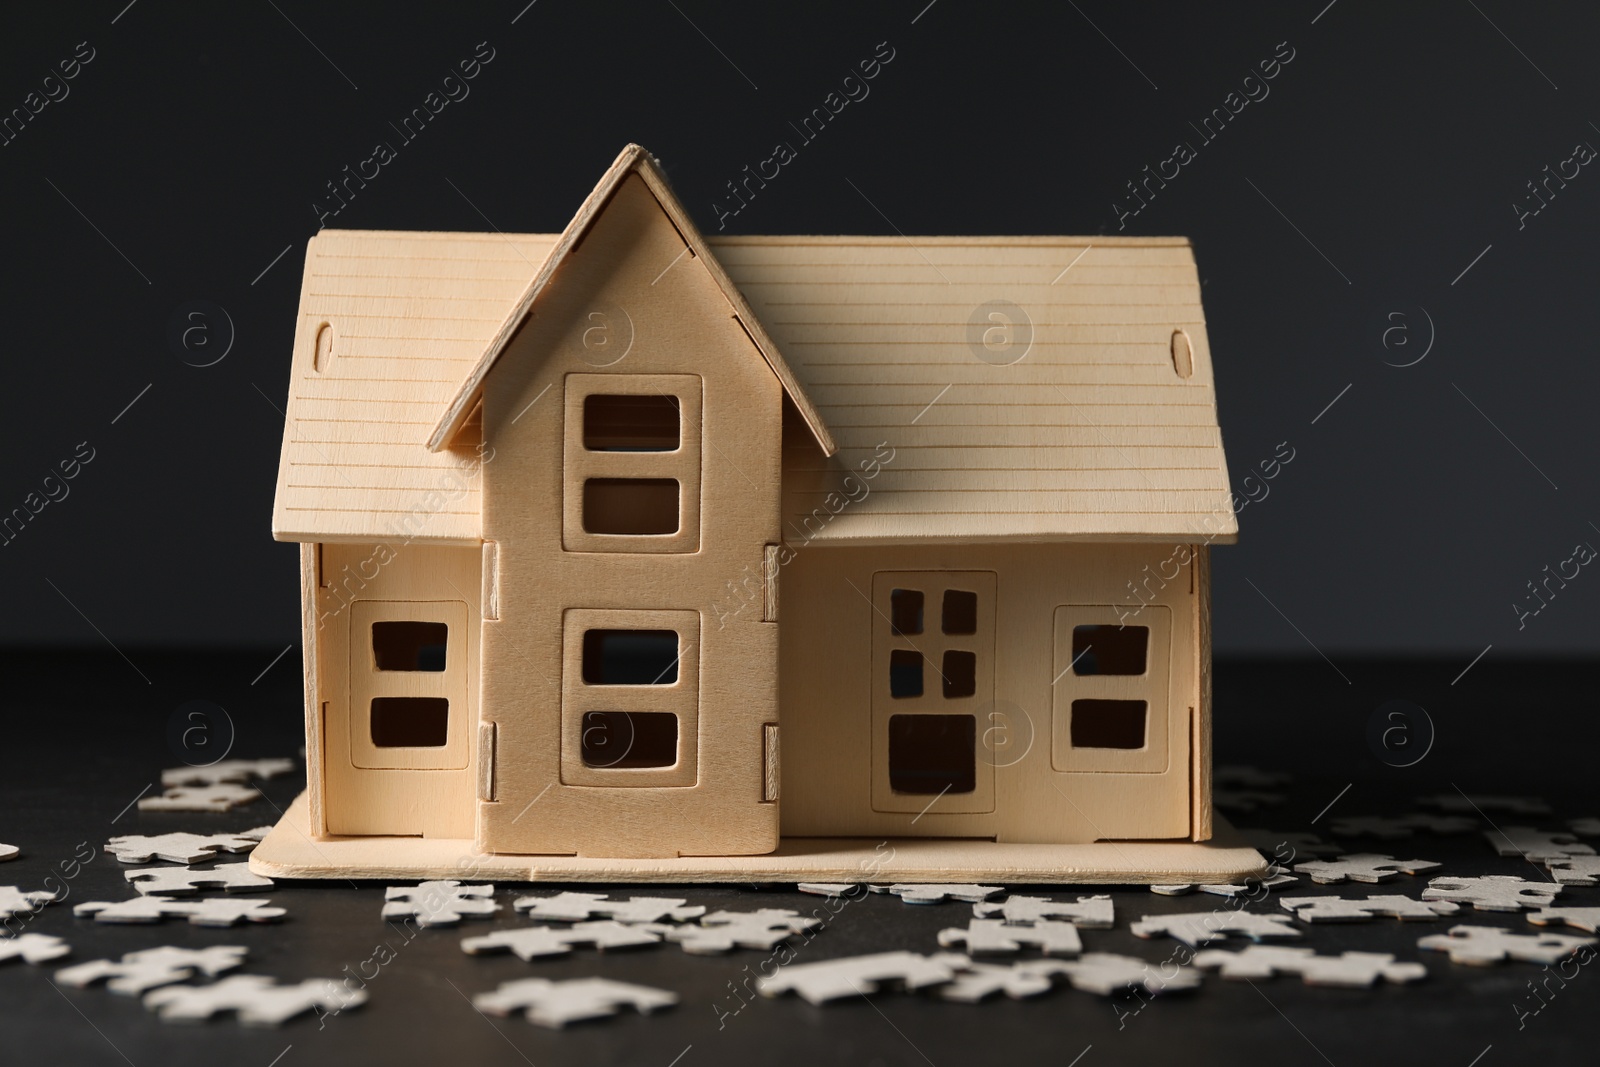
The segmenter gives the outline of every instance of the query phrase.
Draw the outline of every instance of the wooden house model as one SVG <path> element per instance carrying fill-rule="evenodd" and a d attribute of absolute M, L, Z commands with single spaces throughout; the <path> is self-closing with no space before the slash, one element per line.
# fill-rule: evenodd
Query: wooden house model
<path fill-rule="evenodd" d="M 1208 545 L 1236 536 L 1195 262 L 1184 238 L 702 236 L 646 152 L 629 146 L 560 234 L 322 231 L 308 244 L 272 532 L 301 546 L 308 790 L 251 860 L 257 870 L 287 876 L 460 875 L 569 880 L 1221 881 L 1261 869 L 1256 852 L 1211 838 Z"/>

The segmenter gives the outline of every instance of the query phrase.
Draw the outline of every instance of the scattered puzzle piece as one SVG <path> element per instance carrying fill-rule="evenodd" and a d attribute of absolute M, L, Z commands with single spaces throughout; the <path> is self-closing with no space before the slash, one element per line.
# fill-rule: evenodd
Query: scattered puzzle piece
<path fill-rule="evenodd" d="M 1541 798 L 1486 795 L 1467 796 L 1458 792 L 1417 798 L 1417 803 L 1451 813 L 1468 814 L 1479 814 L 1492 812 L 1532 816 L 1550 814 L 1550 806 Z"/>
<path fill-rule="evenodd" d="M 1600 817 L 1588 816 L 1569 820 L 1568 825 L 1573 833 L 1585 836 L 1600 836 Z"/>
<path fill-rule="evenodd" d="M 30 964 L 37 964 L 70 955 L 70 946 L 59 937 L 36 933 L 26 933 L 19 935 L 0 938 L 0 963 L 19 958 Z"/>
<path fill-rule="evenodd" d="M 1594 886 L 1600 878 L 1600 856 L 1581 856 L 1556 857 L 1546 861 L 1546 865 L 1557 882 L 1563 885 Z"/>
<path fill-rule="evenodd" d="M 520 1012 L 530 1023 L 551 1028 L 561 1028 L 569 1023 L 613 1016 L 623 1007 L 631 1007 L 642 1013 L 648 1013 L 675 1005 L 678 1001 L 677 994 L 649 987 L 594 977 L 558 981 L 536 977 L 502 983 L 495 991 L 474 996 L 472 1002 L 480 1011 L 499 1016 L 509 1016 Z"/>
<path fill-rule="evenodd" d="M 1442 916 L 1455 914 L 1459 909 L 1459 904 L 1441 900 L 1417 900 L 1401 895 L 1376 895 L 1363 898 L 1349 898 L 1334 896 L 1300 897 L 1284 897 L 1279 899 L 1280 905 L 1295 914 L 1296 918 L 1309 922 L 1334 921 L 1364 921 L 1380 917 L 1386 917 L 1404 920 L 1434 920 Z"/>
<path fill-rule="evenodd" d="M 1150 890 L 1158 895 L 1171 896 L 1184 895 L 1196 890 L 1210 894 L 1228 897 L 1238 896 L 1262 887 L 1270 889 L 1297 882 L 1297 878 L 1287 873 L 1287 868 L 1269 864 L 1265 877 L 1249 880 L 1244 884 L 1204 884 L 1198 885 L 1186 883 L 1151 885 Z"/>
<path fill-rule="evenodd" d="M 183 864 L 192 864 L 216 860 L 218 853 L 249 853 L 272 829 L 268 825 L 237 833 L 203 834 L 176 832 L 153 836 L 133 835 L 114 837 L 107 844 L 107 850 L 122 863 L 147 863 L 156 859 Z"/>
<path fill-rule="evenodd" d="M 775 997 L 792 991 L 813 1005 L 818 1005 L 843 997 L 877 992 L 885 983 L 893 983 L 909 991 L 948 983 L 956 976 L 948 955 L 929 957 L 906 951 L 894 951 L 823 961 L 782 966 L 770 977 L 758 978 L 756 990 L 764 996 Z"/>
<path fill-rule="evenodd" d="M 1022 999 L 1039 995 L 1051 989 L 1056 978 L 1065 976 L 1064 961 L 1052 960 L 1031 960 L 1002 965 L 975 962 L 960 954 L 938 954 L 933 959 L 946 963 L 956 973 L 952 982 L 938 987 L 938 995 L 943 999 L 971 1003 L 975 1003 L 1001 991 L 1013 999 Z"/>
<path fill-rule="evenodd" d="M 1344 851 L 1340 845 L 1325 841 L 1313 833 L 1303 832 L 1286 832 L 1258 829 L 1239 829 L 1239 833 L 1246 843 L 1260 851 L 1269 854 L 1272 859 L 1288 863 L 1300 856 L 1335 856 Z"/>
<path fill-rule="evenodd" d="M 0 844 L 0 862 L 3 862 L 16 859 L 20 854 L 20 847 L 7 844 Z"/>
<path fill-rule="evenodd" d="M 105 980 L 107 989 L 116 994 L 138 996 L 151 989 L 186 981 L 200 973 L 212 978 L 242 965 L 247 954 L 245 947 L 220 945 L 199 949 L 165 946 L 123 954 L 119 963 L 102 958 L 59 970 L 55 974 L 56 981 L 80 988 Z"/>
<path fill-rule="evenodd" d="M 1318 884 L 1335 884 L 1348 880 L 1369 883 L 1378 883 L 1392 880 L 1402 873 L 1413 875 L 1442 866 L 1438 862 L 1417 859 L 1401 860 L 1382 854 L 1359 853 L 1342 855 L 1335 860 L 1314 860 L 1296 864 L 1293 869 L 1296 873 L 1305 874 Z"/>
<path fill-rule="evenodd" d="M 1188 912 L 1144 917 L 1129 928 L 1136 936 L 1147 939 L 1169 936 L 1195 947 L 1226 939 L 1230 935 L 1246 936 L 1252 939 L 1301 937 L 1301 932 L 1293 926 L 1290 916 L 1242 911 Z"/>
<path fill-rule="evenodd" d="M 220 1012 L 234 1011 L 240 1023 L 249 1026 L 276 1026 L 304 1012 L 320 1008 L 319 1014 L 341 1011 L 364 1004 L 368 996 L 364 990 L 350 988 L 333 979 L 308 979 L 296 984 L 276 986 L 274 978 L 256 975 L 236 975 L 211 984 L 194 986 L 177 985 L 153 990 L 144 996 L 143 1003 L 164 1021 L 201 1022 Z"/>
<path fill-rule="evenodd" d="M 1214 949 L 1197 952 L 1193 962 L 1196 967 L 1215 971 L 1225 979 L 1247 980 L 1285 974 L 1298 974 L 1307 985 L 1356 988 L 1369 987 L 1379 978 L 1391 983 L 1406 983 L 1426 977 L 1427 970 L 1421 963 L 1396 962 L 1393 955 L 1384 953 L 1346 952 L 1339 955 L 1316 955 L 1313 949 L 1273 945 L 1253 945 L 1236 952 Z"/>
<path fill-rule="evenodd" d="M 758 909 L 752 912 L 718 911 L 704 916 L 697 925 L 680 925 L 650 924 L 645 928 L 666 940 L 680 944 L 685 952 L 704 955 L 726 953 L 737 947 L 769 950 L 793 936 L 823 926 L 820 919 L 802 916 L 790 909 Z"/>
<path fill-rule="evenodd" d="M 1507 857 L 1520 856 L 1534 863 L 1545 863 L 1550 860 L 1574 856 L 1595 856 L 1595 848 L 1578 842 L 1573 834 L 1562 831 L 1542 831 L 1522 825 L 1484 831 L 1485 838 L 1498 855 Z"/>
<path fill-rule="evenodd" d="M 259 899 L 247 900 L 216 898 L 201 900 L 179 900 L 157 895 L 146 895 L 118 902 L 85 902 L 74 907 L 74 915 L 93 918 L 101 923 L 157 923 L 167 918 L 184 917 L 193 925 L 221 927 L 234 925 L 241 921 L 261 923 L 280 921 L 286 914 L 285 908 L 268 906 L 268 901 Z"/>
<path fill-rule="evenodd" d="M 1418 948 L 1448 952 L 1451 962 L 1459 964 L 1486 965 L 1512 960 L 1544 964 L 1557 963 L 1583 946 L 1596 944 L 1596 938 L 1554 934 L 1516 934 L 1497 927 L 1458 925 L 1445 934 L 1431 935 L 1418 940 Z"/>
<path fill-rule="evenodd" d="M 660 938 L 652 931 L 643 927 L 629 926 L 612 919 L 578 923 L 570 927 L 532 926 L 495 931 L 485 935 L 467 938 L 460 943 L 463 951 L 473 955 L 509 951 L 525 961 L 530 961 L 536 958 L 568 955 L 574 946 L 589 945 L 599 950 L 638 947 L 661 944 Z"/>
<path fill-rule="evenodd" d="M 1291 776 L 1285 773 L 1264 771 L 1253 766 L 1234 764 L 1216 765 L 1213 770 L 1213 783 L 1218 786 L 1251 789 L 1267 789 L 1288 784 L 1291 780 Z"/>
<path fill-rule="evenodd" d="M 491 899 L 494 892 L 494 885 L 466 885 L 454 880 L 424 881 L 413 887 L 390 887 L 386 889 L 381 917 L 385 919 L 414 918 L 420 927 L 453 927 L 465 917 L 485 918 L 494 914 L 500 906 Z"/>
<path fill-rule="evenodd" d="M 860 896 L 870 889 L 879 893 L 887 891 L 887 886 L 870 886 L 865 883 L 798 883 L 797 890 L 804 893 L 832 898 L 843 898 L 849 896 Z"/>
<path fill-rule="evenodd" d="M 37 911 L 56 900 L 56 894 L 46 891 L 21 891 L 15 886 L 0 886 L 0 919 L 9 919 L 17 915 Z"/>
<path fill-rule="evenodd" d="M 272 879 L 251 873 L 246 862 L 220 864 L 205 870 L 192 867 L 146 867 L 125 871 L 125 877 L 140 893 L 190 895 L 203 890 L 222 889 L 231 892 L 247 892 L 273 888 Z"/>
<path fill-rule="evenodd" d="M 1011 923 L 1056 919 L 1065 920 L 1081 928 L 1108 929 L 1114 925 L 1114 911 L 1111 896 L 1102 894 L 1091 896 L 1079 896 L 1075 902 L 1053 900 L 1049 898 L 1020 895 L 1011 895 L 1002 903 L 974 903 L 973 914 L 980 918 L 1001 918 Z"/>
<path fill-rule="evenodd" d="M 935 904 L 950 900 L 973 902 L 984 901 L 1004 891 L 1002 887 L 967 884 L 912 884 L 898 883 L 886 886 L 870 885 L 869 889 L 876 893 L 886 893 L 898 896 L 905 904 Z"/>
<path fill-rule="evenodd" d="M 941 947 L 963 946 L 968 955 L 1015 953 L 1027 946 L 1035 947 L 1047 955 L 1077 956 L 1082 950 L 1082 943 L 1076 926 L 1071 923 L 1046 920 L 1030 923 L 1012 923 L 997 919 L 971 919 L 966 928 L 946 928 L 937 935 Z"/>
<path fill-rule="evenodd" d="M 1165 976 L 1144 959 L 1112 953 L 1085 953 L 1079 959 L 1055 962 L 1073 988 L 1085 992 L 1108 996 L 1127 990 L 1141 990 L 1148 994 L 1191 990 L 1201 983 L 1200 973 L 1187 966 L 1172 967 L 1173 973 Z"/>
<path fill-rule="evenodd" d="M 212 786 L 229 783 L 242 784 L 253 778 L 268 779 L 293 771 L 295 762 L 284 757 L 254 760 L 231 759 L 203 766 L 189 766 L 164 770 L 161 776 L 162 787 L 187 786 Z"/>
<path fill-rule="evenodd" d="M 1282 804 L 1285 798 L 1282 794 L 1260 791 L 1216 789 L 1213 792 L 1213 802 L 1216 807 L 1248 813 L 1253 812 L 1264 806 L 1276 806 Z"/>
<path fill-rule="evenodd" d="M 1508 911 L 1546 907 L 1561 890 L 1561 885 L 1551 882 L 1535 882 L 1515 876 L 1494 875 L 1478 877 L 1439 877 L 1432 879 L 1422 895 L 1423 900 L 1440 900 L 1469 903 L 1479 910 Z"/>
<path fill-rule="evenodd" d="M 627 902 L 610 900 L 606 895 L 576 892 L 562 892 L 549 897 L 519 897 L 513 903 L 513 908 L 533 919 L 577 922 L 599 917 L 632 923 L 684 922 L 705 915 L 705 906 L 686 906 L 685 899 L 631 896 Z"/>
<path fill-rule="evenodd" d="M 1360 816 L 1331 820 L 1330 831 L 1340 835 L 1386 839 L 1399 839 L 1412 837 L 1418 831 L 1444 835 L 1470 832 L 1481 827 L 1479 819 L 1461 815 L 1438 815 L 1427 813 L 1413 813 L 1397 817 L 1381 816 Z"/>
<path fill-rule="evenodd" d="M 166 788 L 159 795 L 141 798 L 138 802 L 138 809 L 144 811 L 197 811 L 224 812 L 259 799 L 263 795 L 255 788 L 229 783 L 195 787 L 178 786 Z"/>
<path fill-rule="evenodd" d="M 1540 926 L 1562 924 L 1593 933 L 1600 933 L 1600 907 L 1562 907 L 1556 908 L 1546 907 L 1527 916 L 1529 922 Z"/>

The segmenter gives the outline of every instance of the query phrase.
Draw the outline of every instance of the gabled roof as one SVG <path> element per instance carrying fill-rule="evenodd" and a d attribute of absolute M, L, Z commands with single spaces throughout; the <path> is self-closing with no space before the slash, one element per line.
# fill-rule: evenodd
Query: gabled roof
<path fill-rule="evenodd" d="M 776 346 L 714 256 L 708 255 L 705 241 L 671 190 L 665 178 L 647 151 L 632 143 L 621 152 L 557 240 L 529 284 L 509 310 L 476 366 L 460 385 L 427 440 L 429 451 L 438 452 L 446 449 L 469 418 L 480 398 L 488 374 L 527 316 L 538 297 L 602 211 L 620 183 L 631 174 L 638 174 L 683 238 L 691 254 L 701 261 L 768 365 L 772 369 L 825 454 L 832 455 L 837 448 L 831 434 Z"/>

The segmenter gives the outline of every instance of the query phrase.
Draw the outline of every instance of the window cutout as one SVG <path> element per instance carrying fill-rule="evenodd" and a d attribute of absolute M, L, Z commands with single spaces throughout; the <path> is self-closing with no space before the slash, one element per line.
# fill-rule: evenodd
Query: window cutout
<path fill-rule="evenodd" d="M 372 640 L 376 669 L 383 671 L 414 671 L 441 672 L 446 669 L 448 628 L 445 623 L 412 621 L 381 621 L 372 623 Z"/>
<path fill-rule="evenodd" d="M 591 451 L 668 452 L 678 450 L 680 443 L 680 416 L 677 397 L 663 394 L 628 395 L 592 394 L 584 399 L 583 424 L 584 448 Z"/>
<path fill-rule="evenodd" d="M 897 793 L 933 795 L 974 792 L 976 784 L 976 718 L 968 715 L 922 714 L 896 714 L 889 718 L 888 762 L 890 788 Z"/>
<path fill-rule="evenodd" d="M 923 632 L 924 595 L 920 590 L 894 589 L 891 593 L 891 632 L 896 635 L 917 635 Z"/>
<path fill-rule="evenodd" d="M 924 692 L 923 677 L 923 656 L 919 651 L 893 650 L 890 654 L 890 695 L 895 698 L 920 697 Z"/>
<path fill-rule="evenodd" d="M 973 592 L 954 590 L 946 590 L 943 597 L 942 614 L 942 632 L 949 635 L 971 635 L 977 633 L 977 594 Z"/>
<path fill-rule="evenodd" d="M 370 703 L 370 729 L 373 746 L 381 748 L 404 747 L 410 748 L 441 747 L 447 743 L 449 700 L 441 697 L 374 697 Z"/>
<path fill-rule="evenodd" d="M 590 685 L 672 685 L 678 681 L 679 634 L 672 630 L 621 630 L 591 629 L 584 632 L 582 656 L 582 675 L 584 683 Z"/>
<path fill-rule="evenodd" d="M 971 697 L 976 693 L 976 654 L 970 651 L 948 650 L 943 654 L 942 667 L 942 676 L 943 696 L 947 699 Z"/>
<path fill-rule="evenodd" d="M 679 528 L 679 483 L 674 479 L 621 479 L 601 478 L 585 480 L 583 494 L 583 525 L 585 532 L 593 534 L 638 536 L 643 535 L 669 535 L 677 533 Z"/>
<path fill-rule="evenodd" d="M 1073 748 L 1139 749 L 1145 746 L 1147 702 L 1140 700 L 1081 699 L 1072 701 L 1070 716 L 1070 740 Z"/>
<path fill-rule="evenodd" d="M 1074 627 L 1072 649 L 1074 674 L 1081 676 L 1100 675 L 1140 675 L 1146 672 L 1149 629 L 1141 626 L 1081 625 Z"/>
<path fill-rule="evenodd" d="M 671 767 L 677 763 L 678 718 L 675 714 L 650 712 L 592 711 L 584 713 L 581 722 L 580 756 L 585 766 L 595 768 L 636 769 Z"/>

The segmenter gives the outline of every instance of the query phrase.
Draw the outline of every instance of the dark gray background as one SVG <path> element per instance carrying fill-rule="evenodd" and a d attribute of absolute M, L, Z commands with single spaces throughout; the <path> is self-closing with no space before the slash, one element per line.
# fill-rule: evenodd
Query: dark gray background
<path fill-rule="evenodd" d="M 1600 579 L 1584 571 L 1521 630 L 1513 603 L 1582 541 L 1600 544 L 1592 410 L 1600 378 L 1592 322 L 1600 175 L 1589 166 L 1520 230 L 1513 203 L 1581 141 L 1600 144 L 1592 51 L 1600 10 L 1579 4 L 1307 2 L 1291 4 L 981 6 L 952 0 L 768 7 L 694 0 L 609 7 L 552 0 L 471 5 L 324 5 L 268 0 L 225 7 L 114 0 L 5 14 L 0 42 L 0 114 L 8 113 L 85 39 L 96 58 L 0 152 L 6 442 L 0 512 L 9 512 L 84 440 L 96 459 L 0 553 L 0 642 L 285 645 L 297 639 L 295 552 L 268 533 L 301 261 L 325 183 L 356 162 L 483 40 L 496 58 L 332 223 L 363 228 L 559 230 L 625 141 L 650 147 L 703 228 L 716 233 L 713 199 L 885 40 L 896 58 L 728 227 L 727 232 L 886 233 L 930 234 L 1116 233 L 1123 184 L 1160 160 L 1284 41 L 1295 58 L 1122 232 L 1190 236 L 1200 267 L 1234 485 L 1286 440 L 1297 457 L 1241 515 L 1243 544 L 1216 552 L 1216 646 L 1221 653 L 1444 654 L 1450 671 L 1492 645 L 1491 657 L 1589 651 L 1600 637 Z M 236 334 L 227 358 L 208 368 L 167 339 L 174 313 L 197 299 L 224 308 Z"/>

